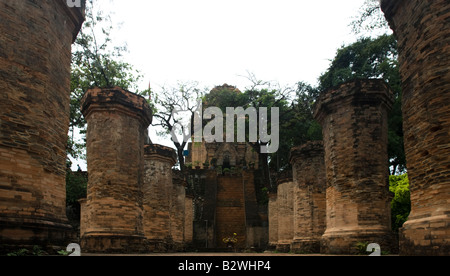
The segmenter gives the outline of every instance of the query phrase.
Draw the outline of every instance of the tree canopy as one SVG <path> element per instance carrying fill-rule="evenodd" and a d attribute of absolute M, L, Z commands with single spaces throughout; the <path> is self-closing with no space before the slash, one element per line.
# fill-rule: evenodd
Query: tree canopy
<path fill-rule="evenodd" d="M 68 154 L 76 159 L 82 157 L 85 146 L 85 142 L 75 140 L 74 133 L 76 129 L 80 129 L 83 135 L 85 132 L 86 121 L 81 113 L 80 107 L 81 99 L 88 89 L 95 87 L 108 87 L 119 86 L 124 89 L 137 91 L 137 84 L 141 77 L 139 71 L 135 70 L 132 65 L 122 60 L 122 56 L 127 50 L 126 46 L 113 46 L 110 36 L 113 29 L 113 25 L 110 16 L 106 15 L 101 11 L 96 9 L 96 2 L 93 0 L 88 0 L 86 4 L 86 19 L 80 32 L 73 46 L 72 55 L 71 77 L 70 116 L 70 132 L 67 150 Z"/>
<path fill-rule="evenodd" d="M 390 185 L 389 190 L 395 195 L 391 203 L 391 219 L 392 228 L 396 233 L 400 227 L 402 227 L 403 223 L 407 221 L 409 215 L 411 210 L 411 205 L 409 184 L 408 175 L 404 174 L 405 175 L 391 175 L 389 179 Z"/>

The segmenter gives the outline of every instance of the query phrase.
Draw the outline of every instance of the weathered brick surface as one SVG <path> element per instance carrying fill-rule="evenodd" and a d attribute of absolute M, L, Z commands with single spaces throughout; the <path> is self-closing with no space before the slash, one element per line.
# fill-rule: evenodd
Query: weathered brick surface
<path fill-rule="evenodd" d="M 208 203 L 204 208 L 213 210 L 212 218 L 207 221 L 211 225 L 215 228 L 213 234 L 215 241 L 208 243 L 218 248 L 226 248 L 227 246 L 222 239 L 232 237 L 236 232 L 238 241 L 235 247 L 240 249 L 253 247 L 259 248 L 267 244 L 268 238 L 267 227 L 263 225 L 262 221 L 268 220 L 260 215 L 256 200 L 254 178 L 255 170 L 249 170 L 233 175 L 218 175 L 213 171 L 207 172 L 208 181 L 208 185 L 213 185 L 217 188 L 208 189 L 207 196 Z"/>
<path fill-rule="evenodd" d="M 69 228 L 65 212 L 65 188 L 66 150 L 69 116 L 71 45 L 80 28 L 84 18 L 82 9 L 69 9 L 64 0 L 28 1 L 18 1 L 0 0 L 0 183 L 0 243 L 4 245 L 12 243 L 26 244 L 31 243 L 52 243 L 65 238 L 65 233 Z"/>
<path fill-rule="evenodd" d="M 171 221 L 170 229 L 172 240 L 173 238 L 174 249 L 178 251 L 182 251 L 185 245 L 185 236 L 184 238 L 185 230 L 185 202 L 186 198 L 185 187 L 185 183 L 177 183 L 175 182 L 172 187 L 171 206 L 170 212 L 171 216 Z"/>
<path fill-rule="evenodd" d="M 208 143 L 205 142 L 201 143 L 188 143 L 188 149 L 190 153 L 186 158 L 186 163 L 192 163 L 195 168 L 197 161 L 200 167 L 204 169 L 203 164 L 206 161 L 211 162 L 214 158 L 216 161 L 216 166 L 223 166 L 225 160 L 228 160 L 230 166 L 235 166 L 239 164 L 245 159 L 247 163 L 254 162 L 254 168 L 258 170 L 258 153 L 254 151 L 251 145 L 247 143 Z"/>
<path fill-rule="evenodd" d="M 187 188 L 188 184 L 185 174 L 178 170 L 173 170 L 174 175 L 173 182 L 176 187 L 178 187 L 179 206 L 178 208 L 183 211 L 183 216 L 178 215 L 180 229 L 184 232 L 180 234 L 180 238 L 182 238 L 180 246 L 178 250 L 184 251 L 193 246 L 194 216 L 194 195 L 188 192 Z"/>
<path fill-rule="evenodd" d="M 277 193 L 270 193 L 269 196 L 268 209 L 269 237 L 269 248 L 272 249 L 276 249 L 276 247 L 278 243 L 278 210 L 277 197 Z"/>
<path fill-rule="evenodd" d="M 184 219 L 184 242 L 187 247 L 192 246 L 193 244 L 193 240 L 194 220 L 194 206 L 193 199 L 194 199 L 193 195 L 186 194 L 185 201 L 185 205 L 184 210 L 185 214 Z"/>
<path fill-rule="evenodd" d="M 150 107 L 144 98 L 115 86 L 115 88 L 97 88 L 89 90 L 82 99 L 82 111 L 88 123 L 87 134 L 87 160 L 89 175 L 87 198 L 85 209 L 87 220 L 85 227 L 85 233 L 82 238 L 82 247 L 85 252 L 112 252 L 137 251 L 144 250 L 141 245 L 144 239 L 143 218 L 143 198 L 142 194 L 144 163 L 144 152 L 145 132 L 152 119 Z"/>
<path fill-rule="evenodd" d="M 446 0 L 381 0 L 381 6 L 398 40 L 400 69 L 402 77 L 404 130 L 405 150 L 407 160 L 408 176 L 410 181 L 412 209 L 408 221 L 404 224 L 400 241 L 401 254 L 408 255 L 450 255 L 450 249 L 450 68 L 450 2 Z"/>
<path fill-rule="evenodd" d="M 145 147 L 144 181 L 143 190 L 144 215 L 143 219 L 144 223 L 144 232 L 146 237 L 152 246 L 152 251 L 163 251 L 168 250 L 169 244 L 172 240 L 170 231 L 171 227 L 171 205 L 173 190 L 173 181 L 172 168 L 177 159 L 176 153 L 173 149 L 158 145 L 149 145 Z"/>
<path fill-rule="evenodd" d="M 390 200 L 388 178 L 387 132 L 388 128 L 387 117 L 393 101 L 392 93 L 385 82 L 381 80 L 360 80 L 347 83 L 324 92 L 320 97 L 316 105 L 315 116 L 322 125 L 323 129 L 326 171 L 327 179 L 327 227 L 322 240 L 322 249 L 324 253 L 352 253 L 356 242 L 363 242 L 378 243 L 386 250 L 393 252 L 395 248 L 395 243 L 391 234 L 390 217 Z"/>
<path fill-rule="evenodd" d="M 259 206 L 257 200 L 256 195 L 255 174 L 258 174 L 257 171 L 251 169 L 246 171 L 242 171 L 243 184 L 244 190 L 245 207 L 246 227 L 246 248 L 263 248 L 267 245 L 268 241 L 268 225 L 267 227 L 268 218 L 267 209 L 263 206 Z"/>
<path fill-rule="evenodd" d="M 246 218 L 245 213 L 244 190 L 243 181 L 242 177 L 230 176 L 220 176 L 217 183 L 216 212 L 216 231 L 217 245 L 220 249 L 226 247 L 226 245 L 223 241 L 224 238 L 232 237 L 235 232 L 237 235 L 238 242 L 236 246 L 239 248 L 246 248 Z"/>
<path fill-rule="evenodd" d="M 320 242 L 326 226 L 326 180 L 323 142 L 310 142 L 302 146 L 291 149 L 291 162 L 293 170 L 294 190 L 294 240 L 291 246 L 291 251 L 306 253 L 320 253 Z"/>
<path fill-rule="evenodd" d="M 277 196 L 277 203 L 278 225 L 278 241 L 276 247 L 277 250 L 281 252 L 288 252 L 292 249 L 290 248 L 294 237 L 294 189 L 295 183 L 290 179 L 285 179 L 280 181 L 278 185 Z"/>

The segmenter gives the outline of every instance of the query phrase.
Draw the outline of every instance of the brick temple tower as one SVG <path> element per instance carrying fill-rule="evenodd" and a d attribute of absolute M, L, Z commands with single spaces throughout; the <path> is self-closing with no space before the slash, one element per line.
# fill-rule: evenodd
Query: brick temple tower
<path fill-rule="evenodd" d="M 195 208 L 194 233 L 194 243 L 198 247 L 224 249 L 232 245 L 223 242 L 236 236 L 237 241 L 234 247 L 239 249 L 250 248 L 264 248 L 268 242 L 267 207 L 258 201 L 258 194 L 263 193 L 261 186 L 264 182 L 259 164 L 259 155 L 252 144 L 245 142 L 218 142 L 208 143 L 204 141 L 188 144 L 188 155 L 186 159 L 190 180 L 196 188 Z M 241 93 L 236 87 L 225 84 L 211 90 L 210 95 L 214 100 L 222 97 L 221 93 L 232 95 Z"/>
<path fill-rule="evenodd" d="M 70 229 L 66 215 L 66 190 L 65 185 L 67 136 L 69 128 L 71 46 L 75 39 L 84 20 L 84 0 L 81 8 L 69 8 L 66 0 L 21 1 L 0 0 L 0 171 L 0 245 L 7 246 L 45 245 L 65 242 L 66 234 Z"/>
<path fill-rule="evenodd" d="M 204 239 L 208 239 L 208 248 L 227 248 L 223 240 L 232 236 L 235 232 L 238 237 L 237 248 L 260 247 L 267 242 L 267 215 L 260 212 L 257 201 L 255 182 L 258 166 L 256 153 L 251 150 L 251 146 L 246 143 L 205 143 L 189 144 L 190 156 L 186 157 L 186 162 L 195 165 L 189 172 L 191 176 L 204 183 L 204 205 L 202 209 L 202 220 L 196 220 L 195 235 L 199 246 L 205 245 Z M 208 235 L 204 232 L 206 219 Z"/>
<path fill-rule="evenodd" d="M 411 193 L 411 211 L 408 221 L 402 226 L 400 238 L 400 250 L 402 255 L 450 255 L 450 46 L 450 2 L 446 0 L 381 0 L 381 6 L 398 41 L 400 70 L 402 79 L 404 134 L 405 150 Z"/>

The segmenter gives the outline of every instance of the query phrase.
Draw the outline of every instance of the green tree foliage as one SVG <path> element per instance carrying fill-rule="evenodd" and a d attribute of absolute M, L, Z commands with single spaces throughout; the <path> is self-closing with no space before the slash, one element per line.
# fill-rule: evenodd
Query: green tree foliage
<path fill-rule="evenodd" d="M 365 0 L 365 1 L 360 10 L 360 13 L 350 25 L 352 29 L 355 34 L 360 34 L 365 31 L 368 32 L 372 32 L 378 30 L 389 30 L 388 24 L 380 7 L 379 0 Z"/>
<path fill-rule="evenodd" d="M 67 216 L 71 224 L 75 228 L 79 226 L 80 219 L 81 209 L 79 202 L 79 199 L 86 198 L 87 194 L 87 184 L 88 180 L 86 174 L 79 172 L 74 172 L 68 171 L 66 175 L 66 196 Z"/>
<path fill-rule="evenodd" d="M 314 112 L 313 108 L 319 94 L 319 90 L 304 82 L 298 82 L 293 88 L 289 89 L 294 94 L 293 99 L 284 103 L 283 111 L 280 120 L 280 147 L 278 152 L 271 155 L 270 168 L 274 171 L 282 171 L 290 168 L 290 164 L 289 160 L 291 147 L 301 145 L 309 141 L 322 140 L 322 129 L 319 123 L 314 120 L 313 113 Z"/>
<path fill-rule="evenodd" d="M 105 15 L 102 11 L 96 10 L 96 0 L 88 0 L 86 4 L 86 20 L 73 46 L 72 57 L 70 111 L 70 132 L 67 150 L 69 155 L 76 159 L 82 157 L 85 146 L 85 142 L 75 140 L 74 129 L 81 129 L 81 134 L 85 133 L 86 122 L 80 111 L 81 98 L 88 89 L 94 87 L 108 87 L 119 86 L 125 89 L 137 91 L 136 84 L 141 77 L 138 71 L 134 70 L 130 64 L 121 60 L 123 53 L 127 51 L 126 46 L 112 46 L 111 35 L 113 28 L 113 24 L 109 15 Z"/>
<path fill-rule="evenodd" d="M 410 213 L 411 209 L 410 193 L 408 175 L 404 174 L 405 175 L 391 175 L 389 179 L 390 185 L 389 191 L 394 193 L 394 197 L 391 203 L 391 211 L 392 229 L 397 232 L 400 227 L 402 227 L 403 223 L 406 222 Z"/>
<path fill-rule="evenodd" d="M 397 43 L 394 35 L 383 35 L 377 38 L 362 38 L 350 45 L 341 47 L 338 51 L 329 68 L 319 79 L 319 89 L 323 91 L 349 81 L 357 79 L 368 79 L 379 78 L 383 79 L 389 84 L 393 91 L 395 96 L 395 102 L 392 110 L 389 116 L 389 143 L 388 150 L 391 169 L 393 175 L 398 171 L 404 171 L 406 167 L 406 162 L 403 143 L 403 132 L 401 104 L 401 77 L 399 72 Z"/>
<path fill-rule="evenodd" d="M 383 35 L 377 38 L 362 38 L 350 45 L 341 47 L 338 51 L 329 68 L 319 79 L 320 85 L 320 89 L 323 90 L 337 86 L 347 81 L 355 79 L 382 78 L 388 82 L 396 94 L 400 94 L 401 82 L 398 66 L 398 55 L 396 38 L 392 35 Z"/>
<path fill-rule="evenodd" d="M 110 17 L 96 10 L 96 1 L 92 0 L 88 0 L 86 4 L 86 20 L 73 46 L 72 55 L 70 109 L 70 129 L 67 150 L 68 157 L 71 156 L 75 159 L 84 158 L 85 139 L 79 140 L 75 139 L 75 130 L 79 129 L 81 134 L 85 134 L 86 122 L 80 110 L 81 100 L 84 94 L 89 88 L 96 87 L 106 87 L 119 86 L 125 89 L 133 90 L 137 90 L 136 84 L 140 77 L 139 72 L 134 70 L 131 65 L 121 60 L 123 53 L 127 51 L 126 46 L 114 47 L 110 38 L 113 24 Z M 79 222 L 80 216 L 80 206 L 78 200 L 86 197 L 87 183 L 87 177 L 79 173 L 74 173 L 68 170 L 66 177 L 66 187 L 68 214 L 68 218 L 75 228 Z M 68 159 L 68 169 L 72 163 Z"/>

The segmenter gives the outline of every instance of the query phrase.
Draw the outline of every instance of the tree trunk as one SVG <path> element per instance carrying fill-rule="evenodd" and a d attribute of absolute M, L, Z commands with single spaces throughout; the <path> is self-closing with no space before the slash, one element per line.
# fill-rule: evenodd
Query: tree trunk
<path fill-rule="evenodd" d="M 179 145 L 175 146 L 177 147 L 177 154 L 180 167 L 180 169 L 184 174 L 185 170 L 185 165 L 183 153 L 184 153 L 184 146 Z"/>
<path fill-rule="evenodd" d="M 259 158 L 260 164 L 263 174 L 264 183 L 264 187 L 270 189 L 272 185 L 271 184 L 269 168 L 268 159 L 268 154 L 264 153 L 259 153 Z"/>

